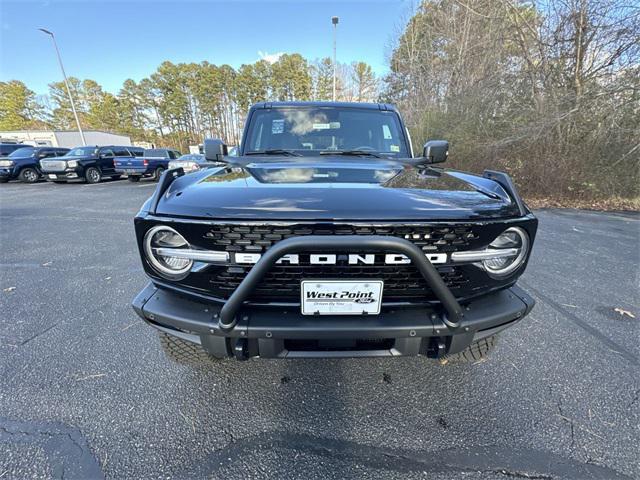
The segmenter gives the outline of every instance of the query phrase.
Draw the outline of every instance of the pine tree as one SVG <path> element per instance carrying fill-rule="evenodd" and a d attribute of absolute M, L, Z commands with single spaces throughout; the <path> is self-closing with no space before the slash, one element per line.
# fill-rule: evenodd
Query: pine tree
<path fill-rule="evenodd" d="M 37 127 L 41 127 L 43 122 L 43 108 L 38 102 L 34 92 L 27 88 L 24 83 L 16 80 L 12 80 L 7 82 L 0 82 L 0 130 L 16 130 Z"/>

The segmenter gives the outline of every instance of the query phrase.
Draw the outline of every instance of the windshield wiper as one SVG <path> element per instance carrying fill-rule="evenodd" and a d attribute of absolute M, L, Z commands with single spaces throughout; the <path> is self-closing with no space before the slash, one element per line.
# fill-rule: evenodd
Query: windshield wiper
<path fill-rule="evenodd" d="M 267 149 L 262 151 L 254 151 L 248 152 L 244 155 L 273 155 L 294 156 L 302 156 L 301 154 L 294 151 L 295 150 L 281 149 Z"/>
<path fill-rule="evenodd" d="M 333 155 L 356 156 L 369 156 L 378 158 L 382 158 L 380 155 L 374 152 L 361 150 L 337 150 L 333 151 L 329 150 L 330 151 L 321 151 L 319 155 Z"/>

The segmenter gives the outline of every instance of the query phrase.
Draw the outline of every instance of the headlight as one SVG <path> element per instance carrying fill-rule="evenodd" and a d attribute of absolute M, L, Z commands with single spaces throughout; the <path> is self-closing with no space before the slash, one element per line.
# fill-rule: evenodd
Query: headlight
<path fill-rule="evenodd" d="M 493 258 L 487 258 L 482 262 L 486 270 L 493 276 L 505 276 L 510 274 L 522 265 L 526 258 L 529 248 L 529 239 L 527 234 L 521 227 L 511 227 L 506 230 L 495 239 L 489 246 L 487 251 L 496 250 L 497 256 Z M 505 252 L 504 257 L 499 252 Z M 507 251 L 511 254 L 506 255 Z"/>
<path fill-rule="evenodd" d="M 193 264 L 193 260 L 176 255 L 172 255 L 176 250 L 183 249 L 189 249 L 189 244 L 180 234 L 170 227 L 161 225 L 152 228 L 146 233 L 143 241 L 144 251 L 147 259 L 155 270 L 164 277 L 174 280 L 184 278 L 190 270 Z"/>
<path fill-rule="evenodd" d="M 13 161 L 9 160 L 0 160 L 0 167 L 9 167 L 13 166 Z"/>
<path fill-rule="evenodd" d="M 69 160 L 71 161 L 67 161 L 67 168 L 74 168 L 78 166 L 78 161 L 76 160 Z"/>

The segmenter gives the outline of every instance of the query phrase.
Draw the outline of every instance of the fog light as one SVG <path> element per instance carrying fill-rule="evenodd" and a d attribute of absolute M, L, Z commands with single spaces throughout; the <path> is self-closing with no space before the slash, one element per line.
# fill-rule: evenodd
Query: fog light
<path fill-rule="evenodd" d="M 182 279 L 189 272 L 193 264 L 193 260 L 177 256 L 167 255 L 166 252 L 171 252 L 172 249 L 188 249 L 190 244 L 176 231 L 170 227 L 161 225 L 152 228 L 146 233 L 143 241 L 145 254 L 152 267 L 160 274 L 165 277 L 171 279 Z"/>

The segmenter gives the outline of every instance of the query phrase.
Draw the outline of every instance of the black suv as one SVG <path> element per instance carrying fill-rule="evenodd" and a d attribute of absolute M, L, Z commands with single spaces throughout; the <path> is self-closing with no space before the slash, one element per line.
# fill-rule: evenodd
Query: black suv
<path fill-rule="evenodd" d="M 26 145 L 22 145 L 22 147 L 15 150 L 11 153 L 6 158 L 0 159 L 0 182 L 7 182 L 13 179 L 19 179 L 26 183 L 35 183 L 41 178 L 42 174 L 40 168 L 39 161 L 43 159 L 59 157 L 64 155 L 70 150 L 66 148 L 48 147 L 34 147 Z"/>
<path fill-rule="evenodd" d="M 138 147 L 124 146 L 84 146 L 71 149 L 66 155 L 55 160 L 47 159 L 40 161 L 41 169 L 47 180 L 56 183 L 66 182 L 70 180 L 80 180 L 89 183 L 98 183 L 105 177 L 120 178 L 121 174 L 114 169 L 114 158 L 134 158 L 142 155 L 144 150 Z"/>
<path fill-rule="evenodd" d="M 486 170 L 482 176 L 435 167 L 448 158 L 448 141 L 427 141 L 420 157 L 413 157 L 408 133 L 395 107 L 385 104 L 315 103 L 263 103 L 250 108 L 238 157 L 228 157 L 220 140 L 205 140 L 206 159 L 223 165 L 185 175 L 180 168 L 165 173 L 151 198 L 143 205 L 134 222 L 143 268 L 152 281 L 133 301 L 134 310 L 159 333 L 163 347 L 171 358 L 188 361 L 204 358 L 275 358 L 420 355 L 462 361 L 481 359 L 493 345 L 498 332 L 521 321 L 535 304 L 532 298 L 515 284 L 526 267 L 537 230 L 537 220 L 519 196 L 510 178 L 504 173 Z"/>

